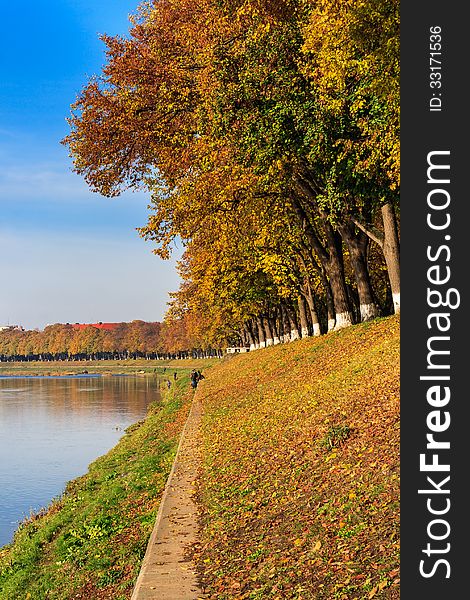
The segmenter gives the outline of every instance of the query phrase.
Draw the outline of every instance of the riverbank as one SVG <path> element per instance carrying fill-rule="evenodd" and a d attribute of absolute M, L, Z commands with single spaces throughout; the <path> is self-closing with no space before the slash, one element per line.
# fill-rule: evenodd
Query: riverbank
<path fill-rule="evenodd" d="M 87 474 L 69 483 L 64 494 L 37 515 L 33 515 L 17 530 L 13 543 L 0 549 L 0 597 L 4 600 L 16 600 L 20 598 L 68 600 L 100 600 L 104 598 L 123 600 L 130 597 L 154 522 L 163 490 L 172 465 L 179 437 L 187 416 L 192 395 L 189 384 L 189 368 L 180 370 L 170 389 L 162 385 L 163 400 L 149 408 L 146 419 L 129 427 L 126 434 L 114 449 L 91 464 Z"/>
<path fill-rule="evenodd" d="M 191 558 L 197 566 L 204 597 L 213 600 L 332 600 L 399 599 L 399 317 L 395 316 L 366 323 L 316 338 L 309 338 L 220 360 L 207 371 L 195 394 L 204 405 L 201 476 L 197 486 L 201 529 Z M 163 405 L 152 408 L 146 420 L 132 428 L 115 450 L 91 465 L 89 474 L 71 483 L 64 497 L 53 504 L 43 517 L 34 518 L 19 531 L 14 544 L 0 551 L 0 597 L 4 600 L 46 600 L 129 600 L 140 566 L 192 396 L 188 388 L 188 363 L 168 392 Z M 160 367 L 171 376 L 175 363 Z"/>
<path fill-rule="evenodd" d="M 170 369 L 203 369 L 218 363 L 224 359 L 212 358 L 213 359 L 155 360 L 136 359 L 120 360 L 86 361 L 50 361 L 44 362 L 40 361 L 24 362 L 0 362 L 0 376 L 71 376 L 85 373 L 89 374 L 112 375 L 146 375 L 156 373 L 162 375 L 168 374 Z"/>

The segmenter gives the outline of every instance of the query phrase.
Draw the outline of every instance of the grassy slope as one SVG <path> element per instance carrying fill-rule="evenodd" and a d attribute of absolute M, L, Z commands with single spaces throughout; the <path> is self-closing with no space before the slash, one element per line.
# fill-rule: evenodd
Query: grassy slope
<path fill-rule="evenodd" d="M 88 474 L 68 484 L 66 494 L 54 501 L 44 514 L 32 518 L 17 531 L 13 544 L 0 549 L 0 599 L 5 600 L 31 599 L 122 600 L 130 597 L 155 519 L 161 495 L 174 458 L 177 442 L 189 409 L 189 377 L 187 372 L 181 372 L 178 380 L 169 391 L 163 386 L 164 401 L 151 407 L 145 421 L 131 426 L 127 434 L 113 450 L 90 465 Z"/>
<path fill-rule="evenodd" d="M 346 329 L 340 332 L 215 361 L 198 390 L 204 402 L 204 465 L 199 487 L 203 526 L 202 544 L 195 555 L 210 599 L 314 599 L 398 598 L 399 450 L 399 320 L 394 317 Z M 188 407 L 187 376 L 178 378 L 178 395 L 173 385 L 167 404 L 151 411 L 145 423 L 135 428 L 115 449 L 92 465 L 89 474 L 71 484 L 65 497 L 55 502 L 45 516 L 31 521 L 18 532 L 14 546 L 0 550 L 0 598 L 4 599 L 119 600 L 129 598 L 152 525 Z"/>
<path fill-rule="evenodd" d="M 196 556 L 208 596 L 215 599 L 310 599 L 399 598 L 399 319 L 393 317 L 361 325 L 315 339 L 308 339 L 235 357 L 213 368 L 199 389 L 205 409 L 204 424 L 205 462 L 199 489 L 203 510 L 203 539 Z"/>

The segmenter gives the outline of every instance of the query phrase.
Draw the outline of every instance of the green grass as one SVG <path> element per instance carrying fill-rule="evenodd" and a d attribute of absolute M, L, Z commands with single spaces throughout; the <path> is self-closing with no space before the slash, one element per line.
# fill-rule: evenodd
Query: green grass
<path fill-rule="evenodd" d="M 173 367 L 188 367 L 167 393 L 164 404 L 152 408 L 145 422 L 136 424 L 114 450 L 91 465 L 89 473 L 69 485 L 63 497 L 56 500 L 43 515 L 29 520 L 18 532 L 13 545 L 0 551 L 0 599 L 122 600 L 130 598 L 175 450 L 189 407 L 188 370 L 193 367 L 203 368 L 206 378 L 196 391 L 203 403 L 203 463 L 198 489 L 202 529 L 200 543 L 193 552 L 204 587 L 205 597 L 214 600 L 368 600 L 372 598 L 399 600 L 399 317 L 391 317 L 360 325 L 314 339 L 305 339 L 236 356 L 194 364 L 184 361 L 128 367 L 171 374 Z"/>
<path fill-rule="evenodd" d="M 77 599 L 88 600 L 108 599 L 119 600 L 130 597 L 155 519 L 161 497 L 174 457 L 178 440 L 188 412 L 190 399 L 188 371 L 184 370 L 169 391 L 164 386 L 162 403 L 152 405 L 145 420 L 128 428 L 127 433 L 113 450 L 90 465 L 88 473 L 68 484 L 64 494 L 39 514 L 31 516 L 17 531 L 13 543 L 0 549 L 0 599 L 7 600 Z"/>
<path fill-rule="evenodd" d="M 68 375 L 79 374 L 86 370 L 90 373 L 109 374 L 131 374 L 131 375 L 169 372 L 170 369 L 190 369 L 194 368 L 203 369 L 218 363 L 221 359 L 213 358 L 211 359 L 157 360 L 148 360 L 142 359 L 90 361 L 56 361 L 44 362 L 40 361 L 0 363 L 0 375 L 41 375 Z"/>

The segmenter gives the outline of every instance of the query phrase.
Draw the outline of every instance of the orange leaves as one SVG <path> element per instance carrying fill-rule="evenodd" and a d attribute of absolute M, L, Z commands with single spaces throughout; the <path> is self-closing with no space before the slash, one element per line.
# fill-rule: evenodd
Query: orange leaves
<path fill-rule="evenodd" d="M 194 138 L 197 95 L 196 77 L 204 60 L 201 49 L 204 30 L 198 20 L 200 15 L 210 16 L 209 3 L 198 3 L 198 8 L 186 0 L 156 3 L 151 11 L 142 8 L 128 39 L 106 36 L 102 38 L 107 47 L 107 60 L 101 80 L 93 80 L 84 89 L 73 107 L 74 112 L 70 120 L 71 132 L 63 142 L 69 146 L 76 170 L 85 177 L 90 186 L 106 195 L 118 194 L 123 188 L 139 186 L 155 167 L 170 181 L 188 168 L 191 158 L 187 146 Z"/>
<path fill-rule="evenodd" d="M 389 584 L 390 583 L 386 580 L 382 580 L 378 585 L 374 586 L 370 592 L 369 593 L 368 598 L 370 599 L 376 596 L 376 594 L 386 588 Z"/>
<path fill-rule="evenodd" d="M 355 327 L 329 339 L 305 340 L 289 347 L 273 347 L 258 355 L 242 355 L 214 367 L 202 393 L 205 409 L 205 463 L 200 487 L 203 511 L 203 538 L 207 544 L 201 560 L 210 559 L 211 570 L 200 567 L 210 598 L 231 598 L 233 582 L 240 583 L 241 597 L 248 598 L 258 590 L 265 597 L 278 595 L 284 600 L 302 597 L 326 600 L 333 598 L 367 598 L 372 591 L 378 599 L 395 586 L 398 562 L 398 478 L 388 467 L 398 459 L 399 439 L 389 426 L 396 419 L 398 408 L 393 396 L 398 391 L 398 338 L 397 317 L 368 325 L 365 338 L 363 326 Z M 338 422 L 354 422 L 354 432 L 341 445 L 326 453 L 320 442 L 330 426 Z M 307 403 L 312 396 L 316 403 Z"/>
<path fill-rule="evenodd" d="M 382 103 L 382 95 L 394 97 L 395 89 L 385 76 L 381 82 L 386 91 L 372 84 L 378 64 L 388 61 L 382 50 L 395 32 L 393 19 L 385 19 L 396 6 L 396 0 L 385 1 L 384 15 L 370 1 L 345 3 L 260 0 L 234 2 L 205 0 L 164 0 L 142 4 L 132 22 L 129 38 L 103 36 L 107 60 L 100 77 L 89 81 L 73 106 L 69 134 L 62 142 L 68 146 L 76 170 L 94 190 L 113 197 L 127 188 L 145 188 L 151 195 L 149 222 L 138 230 L 144 238 L 155 243 L 154 253 L 167 260 L 176 240 L 181 240 L 185 248 L 181 287 L 171 302 L 176 311 L 195 314 L 189 337 L 204 345 L 239 345 L 241 338 L 266 337 L 269 341 L 294 331 L 293 324 L 279 318 L 280 306 L 288 307 L 293 321 L 299 316 L 302 330 L 316 330 L 330 319 L 324 305 L 336 301 L 336 313 L 349 313 L 345 281 L 333 273 L 344 270 L 338 254 L 340 221 L 362 216 L 377 209 L 375 201 L 397 185 L 397 109 L 394 102 Z M 387 283 L 374 277 L 375 296 L 387 304 Z M 353 277 L 351 253 L 344 263 L 348 277 Z M 376 53 L 367 52 L 385 30 Z"/>

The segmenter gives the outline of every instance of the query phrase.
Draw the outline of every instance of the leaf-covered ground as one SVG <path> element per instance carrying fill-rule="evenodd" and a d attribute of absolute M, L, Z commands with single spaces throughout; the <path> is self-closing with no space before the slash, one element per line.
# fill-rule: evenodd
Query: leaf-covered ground
<path fill-rule="evenodd" d="M 278 599 L 399 599 L 399 318 L 393 317 L 349 328 L 317 339 L 308 339 L 228 358 L 210 369 L 197 391 L 204 403 L 204 461 L 199 487 L 202 516 L 202 538 L 195 556 L 208 599 Z M 44 514 L 31 520 L 19 530 L 13 544 L 0 550 L 0 597 L 4 600 L 30 599 L 123 600 L 130 597 L 176 448 L 176 443 L 188 411 L 188 379 L 186 374 L 173 386 L 164 405 L 153 408 L 145 422 L 137 425 L 114 450 L 94 463 L 87 475 L 71 483 L 63 497 L 54 502 Z"/>
<path fill-rule="evenodd" d="M 391 317 L 353 327 L 315 339 L 307 339 L 234 357 L 213 368 L 198 389 L 205 411 L 203 430 L 205 456 L 199 488 L 199 498 L 202 510 L 202 539 L 195 555 L 208 599 L 230 599 L 342 599 L 399 598 L 399 318 Z"/>
<path fill-rule="evenodd" d="M 163 388 L 164 400 L 150 408 L 145 421 L 133 425 L 115 448 L 92 464 L 87 474 L 69 483 L 65 493 L 40 514 L 32 516 L 16 533 L 13 543 L 0 549 L 0 599 L 5 600 L 123 600 L 130 598 L 154 523 L 162 493 L 175 455 L 177 443 L 188 413 L 191 396 L 188 371 L 182 372 L 169 391 Z"/>

